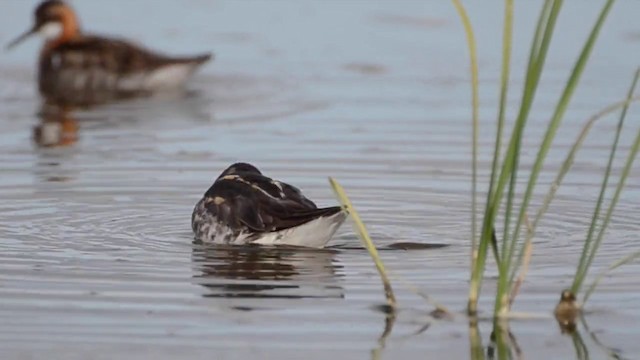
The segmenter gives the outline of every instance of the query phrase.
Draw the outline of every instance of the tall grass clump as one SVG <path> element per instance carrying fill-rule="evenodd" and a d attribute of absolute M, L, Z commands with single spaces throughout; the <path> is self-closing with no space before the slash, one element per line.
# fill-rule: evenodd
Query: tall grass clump
<path fill-rule="evenodd" d="M 533 246 L 533 240 L 537 226 L 544 215 L 594 123 L 612 112 L 622 109 L 604 177 L 571 290 L 563 291 L 563 298 L 572 298 L 580 290 L 601 242 L 640 146 L 640 129 L 633 142 L 610 204 L 598 227 L 598 222 L 622 128 L 629 104 L 640 99 L 632 96 L 640 73 L 638 69 L 626 100 L 608 106 L 587 120 L 567 155 L 532 221 L 528 218 L 529 207 L 540 173 L 573 95 L 578 85 L 600 32 L 615 1 L 606 0 L 575 62 L 548 122 L 529 173 L 521 200 L 516 202 L 516 186 L 518 179 L 522 141 L 559 16 L 564 0 L 544 0 L 531 43 L 520 102 L 508 142 L 503 150 L 502 138 L 506 119 L 506 108 L 510 74 L 514 1 L 505 0 L 501 75 L 494 147 L 490 178 L 479 233 L 476 218 L 477 172 L 479 121 L 478 69 L 477 52 L 474 32 L 468 15 L 460 0 L 452 0 L 464 26 L 469 51 L 472 89 L 472 172 L 471 272 L 467 310 L 469 315 L 476 315 L 489 248 L 491 248 L 498 268 L 497 288 L 493 314 L 496 321 L 508 317 L 511 305 L 525 276 Z M 332 178 L 328 179 L 343 208 L 351 215 L 359 236 L 373 260 L 381 278 L 390 312 L 396 310 L 396 301 L 389 277 L 365 226 L 341 185 Z M 611 270 L 640 257 L 640 252 L 612 264 Z M 499 214 L 503 215 L 504 223 L 500 224 L 501 232 L 496 231 L 496 220 Z M 602 274 L 588 290 L 586 300 L 601 279 Z M 435 305 L 443 311 L 448 312 L 443 306 Z M 521 234 L 523 226 L 527 231 Z"/>
<path fill-rule="evenodd" d="M 477 304 L 481 288 L 489 246 L 494 246 L 494 256 L 498 265 L 498 282 L 494 314 L 498 317 L 507 315 L 514 296 L 515 274 L 522 265 L 525 254 L 530 253 L 532 239 L 537 221 L 531 225 L 527 234 L 528 241 L 520 241 L 520 232 L 527 219 L 527 210 L 542 167 L 570 101 L 582 75 L 600 31 L 615 0 L 607 0 L 602 9 L 575 63 L 548 124 L 529 175 L 525 191 L 518 210 L 515 206 L 516 186 L 518 175 L 521 146 L 530 112 L 533 104 L 555 27 L 563 4 L 563 0 L 544 0 L 532 40 L 520 105 L 504 156 L 501 160 L 501 146 L 500 142 L 505 119 L 506 97 L 509 77 L 513 11 L 513 0 L 505 0 L 505 6 L 500 95 L 492 169 L 477 249 L 475 238 L 472 242 L 473 259 L 471 265 L 471 277 L 467 311 L 472 315 L 477 313 Z M 499 244 L 495 244 L 495 221 L 501 210 L 504 215 L 503 231 Z M 458 0 L 452 0 L 466 29 L 470 28 L 468 17 Z M 472 29 L 466 33 L 471 53 L 475 50 Z M 473 160 L 475 169 L 477 159 L 474 154 Z M 472 87 L 478 87 L 477 83 L 472 83 Z M 471 54 L 472 59 L 476 58 L 476 54 Z M 474 178 L 472 188 L 476 188 Z M 476 107 L 477 103 L 473 101 L 472 106 Z M 477 135 L 477 128 L 472 133 Z M 472 71 L 478 71 L 472 67 Z"/>

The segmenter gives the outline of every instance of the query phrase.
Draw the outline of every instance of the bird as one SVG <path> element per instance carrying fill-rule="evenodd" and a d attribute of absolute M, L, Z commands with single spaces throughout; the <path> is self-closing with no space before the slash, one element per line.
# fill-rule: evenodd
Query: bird
<path fill-rule="evenodd" d="M 346 219 L 348 212 L 341 206 L 317 207 L 315 203 L 307 198 L 297 187 L 266 176 L 252 164 L 241 162 L 230 165 L 222 172 L 194 207 L 191 219 L 195 240 L 205 244 L 244 245 L 263 245 L 274 246 L 283 245 L 323 249 Z"/>
<path fill-rule="evenodd" d="M 190 56 L 170 56 L 147 48 L 124 38 L 85 33 L 81 29 L 79 20 L 73 8 L 62 0 L 44 0 L 34 10 L 34 22 L 31 28 L 6 45 L 6 49 L 10 50 L 34 34 L 40 34 L 45 40 L 40 52 L 38 66 L 38 90 L 47 102 L 56 105 L 82 107 L 125 99 L 152 95 L 160 91 L 171 90 L 181 87 L 190 79 L 196 70 L 213 58 L 213 53 L 206 53 Z"/>
<path fill-rule="evenodd" d="M 555 309 L 554 314 L 558 323 L 563 331 L 569 332 L 573 332 L 575 328 L 575 322 L 577 318 L 580 314 L 580 306 L 578 302 L 574 293 L 570 289 L 566 289 L 562 291 L 560 300 Z"/>

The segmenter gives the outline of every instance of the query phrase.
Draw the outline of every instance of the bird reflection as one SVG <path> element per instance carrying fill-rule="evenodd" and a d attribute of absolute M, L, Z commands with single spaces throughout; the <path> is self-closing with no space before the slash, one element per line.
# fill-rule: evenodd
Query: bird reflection
<path fill-rule="evenodd" d="M 566 336 L 571 337 L 576 353 L 576 359 L 591 359 L 589 347 L 583 338 L 580 331 L 577 326 L 577 322 L 571 322 L 570 326 L 559 322 L 561 333 Z M 629 359 L 623 355 L 621 349 L 617 349 L 604 344 L 598 338 L 595 331 L 591 330 L 584 316 L 584 313 L 580 313 L 577 320 L 582 324 L 584 330 L 589 336 L 592 342 L 590 345 L 592 349 L 597 347 L 600 351 L 605 353 L 607 358 L 612 359 Z"/>
<path fill-rule="evenodd" d="M 35 144 L 40 147 L 63 147 L 75 144 L 78 140 L 78 122 L 72 115 L 70 110 L 62 107 L 52 109 L 50 108 L 45 110 L 43 106 L 43 110 L 39 114 L 40 122 L 33 127 L 32 136 Z"/>
<path fill-rule="evenodd" d="M 194 247 L 192 256 L 195 282 L 208 290 L 203 296 L 209 298 L 277 298 L 284 299 L 321 298 L 344 298 L 343 290 L 338 281 L 340 275 L 336 271 L 342 267 L 335 262 L 336 251 L 326 250 L 313 250 L 289 248 L 250 247 Z"/>

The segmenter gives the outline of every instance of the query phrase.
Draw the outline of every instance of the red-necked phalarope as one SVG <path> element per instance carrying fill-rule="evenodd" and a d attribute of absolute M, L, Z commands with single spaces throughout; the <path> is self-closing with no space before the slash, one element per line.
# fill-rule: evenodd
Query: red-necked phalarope
<path fill-rule="evenodd" d="M 236 163 L 225 169 L 196 205 L 192 214 L 192 226 L 196 240 L 209 243 L 241 245 L 246 244 L 277 245 L 287 245 L 320 248 L 324 247 L 346 219 L 347 213 L 339 206 L 319 208 L 310 200 L 304 196 L 297 187 L 264 176 L 255 166 L 245 163 Z"/>
<path fill-rule="evenodd" d="M 123 39 L 112 38 L 85 34 L 80 30 L 79 22 L 73 9 L 62 0 L 48 0 L 41 3 L 36 9 L 33 27 L 8 44 L 7 48 L 11 48 L 33 34 L 41 34 L 46 40 L 40 54 L 38 81 L 40 94 L 49 102 L 59 105 L 81 106 L 146 95 L 162 90 L 178 88 L 184 84 L 199 67 L 211 58 L 211 53 L 189 57 L 173 57 L 159 54 Z"/>

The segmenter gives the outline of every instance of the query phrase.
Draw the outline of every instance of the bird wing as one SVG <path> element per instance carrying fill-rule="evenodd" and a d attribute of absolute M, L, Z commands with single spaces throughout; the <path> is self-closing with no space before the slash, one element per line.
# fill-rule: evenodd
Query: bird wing
<path fill-rule="evenodd" d="M 245 227 L 254 232 L 266 232 L 277 231 L 298 226 L 321 216 L 329 216 L 340 211 L 341 207 L 316 208 L 300 202 L 298 198 L 290 198 L 280 196 L 277 185 L 273 184 L 268 178 L 260 179 L 243 176 L 233 175 L 218 179 L 205 195 L 205 207 L 220 220 L 232 227 Z"/>
<path fill-rule="evenodd" d="M 317 208 L 316 204 L 303 195 L 301 191 L 297 187 L 268 177 L 261 174 L 251 173 L 246 173 L 233 176 L 232 174 L 234 180 L 245 182 L 250 184 L 254 189 L 258 190 L 271 197 L 276 198 L 285 202 L 291 207 L 300 207 L 300 209 L 315 209 Z"/>

